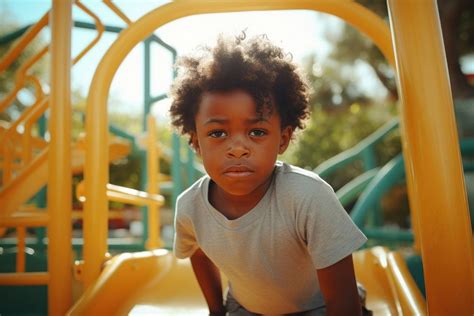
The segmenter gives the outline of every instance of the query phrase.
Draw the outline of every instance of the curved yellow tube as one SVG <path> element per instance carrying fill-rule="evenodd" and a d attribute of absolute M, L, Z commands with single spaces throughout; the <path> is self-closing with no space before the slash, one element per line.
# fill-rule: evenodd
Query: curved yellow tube
<path fill-rule="evenodd" d="M 76 5 L 94 20 L 97 32 L 97 34 L 95 38 L 73 59 L 72 63 L 73 65 L 75 64 L 99 41 L 103 33 L 104 29 L 104 27 L 100 19 L 90 10 L 83 4 L 78 0 L 76 0 Z"/>
<path fill-rule="evenodd" d="M 85 204 L 85 210 L 84 219 L 86 223 L 84 233 L 85 242 L 89 245 L 84 251 L 84 286 L 88 286 L 100 275 L 100 268 L 107 250 L 107 202 L 106 185 L 108 181 L 108 151 L 104 143 L 108 143 L 108 135 L 107 131 L 108 121 L 106 104 L 112 79 L 120 64 L 135 45 L 144 39 L 157 28 L 173 20 L 194 14 L 242 11 L 269 10 L 284 10 L 299 9 L 316 10 L 336 15 L 343 19 L 373 39 L 376 44 L 389 61 L 393 63 L 393 56 L 388 26 L 374 13 L 362 6 L 354 2 L 345 0 L 297 1 L 285 1 L 281 0 L 257 1 L 244 0 L 236 1 L 220 1 L 205 0 L 201 1 L 180 1 L 167 4 L 152 11 L 133 23 L 122 32 L 101 61 L 92 80 L 90 93 L 87 103 L 87 120 L 86 124 L 87 146 L 87 152 L 85 174 L 87 200 Z"/>

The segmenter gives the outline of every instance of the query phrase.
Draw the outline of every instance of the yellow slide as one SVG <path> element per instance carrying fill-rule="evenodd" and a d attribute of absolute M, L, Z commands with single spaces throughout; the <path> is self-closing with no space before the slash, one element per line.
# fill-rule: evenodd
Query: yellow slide
<path fill-rule="evenodd" d="M 160 249 L 159 250 L 134 253 L 123 253 L 113 258 L 108 262 L 97 281 L 85 292 L 68 313 L 68 315 L 208 315 L 207 307 L 191 268 L 190 261 L 176 259 L 168 250 Z"/>
<path fill-rule="evenodd" d="M 14 212 L 40 190 L 43 186 L 47 184 L 48 172 L 48 149 L 46 146 L 32 161 L 32 162 L 17 175 L 12 182 L 3 187 L 0 191 L 0 212 L 2 216 L 6 216 Z M 131 147 L 129 142 L 116 137 L 111 137 L 109 157 L 111 161 L 124 157 L 130 152 Z M 79 142 L 73 145 L 72 152 L 72 170 L 75 175 L 82 172 L 85 160 L 85 152 L 83 142 Z"/>
<path fill-rule="evenodd" d="M 99 278 L 82 296 L 71 309 L 67 315 L 208 315 L 207 307 L 192 270 L 189 260 L 179 260 L 166 250 L 161 249 L 150 252 L 126 253 L 113 257 L 106 266 Z M 415 284 L 401 256 L 382 247 L 373 248 L 359 251 L 354 254 L 354 262 L 357 278 L 367 289 L 367 307 L 377 315 L 425 315 L 426 307 L 422 296 Z"/>
<path fill-rule="evenodd" d="M 409 271 L 402 256 L 398 252 L 390 251 L 386 247 L 378 246 L 371 248 L 359 251 L 353 254 L 354 265 L 357 281 L 363 284 L 367 291 L 367 299 L 366 304 L 368 309 L 372 310 L 374 315 L 426 315 L 426 307 L 424 299 Z"/>

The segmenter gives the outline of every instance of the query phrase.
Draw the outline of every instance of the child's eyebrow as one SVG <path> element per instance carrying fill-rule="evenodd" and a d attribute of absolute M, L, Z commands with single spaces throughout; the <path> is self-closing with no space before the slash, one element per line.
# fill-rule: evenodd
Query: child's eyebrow
<path fill-rule="evenodd" d="M 204 123 L 204 125 L 208 125 L 214 123 L 223 124 L 228 122 L 230 120 L 228 119 L 215 118 L 211 118 L 207 120 Z"/>
<path fill-rule="evenodd" d="M 204 125 L 207 125 L 215 123 L 220 124 L 224 124 L 229 122 L 230 120 L 231 119 L 223 118 L 210 118 L 204 122 Z M 264 117 L 257 117 L 255 118 L 247 119 L 246 118 L 245 123 L 250 125 L 253 124 L 265 122 L 268 122 L 268 119 Z"/>
<path fill-rule="evenodd" d="M 268 122 L 268 119 L 264 117 L 259 117 L 255 118 L 246 120 L 247 123 L 252 124 L 266 122 Z"/>

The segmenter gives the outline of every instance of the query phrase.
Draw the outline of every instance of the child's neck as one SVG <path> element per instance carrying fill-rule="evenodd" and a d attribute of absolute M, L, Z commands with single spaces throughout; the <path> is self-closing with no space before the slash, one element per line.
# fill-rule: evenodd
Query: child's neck
<path fill-rule="evenodd" d="M 269 177 L 265 182 L 249 194 L 241 196 L 232 195 L 219 188 L 217 184 L 211 180 L 209 190 L 208 198 L 211 205 L 224 215 L 227 219 L 232 220 L 236 219 L 244 215 L 254 208 L 261 200 L 267 191 L 272 181 L 272 177 Z"/>

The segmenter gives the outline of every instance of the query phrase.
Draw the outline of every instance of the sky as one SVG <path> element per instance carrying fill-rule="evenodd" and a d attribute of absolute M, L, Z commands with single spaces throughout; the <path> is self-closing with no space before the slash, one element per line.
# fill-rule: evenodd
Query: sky
<path fill-rule="evenodd" d="M 332 49 L 325 36 L 329 32 L 337 32 L 342 22 L 337 18 L 326 14 L 309 11 L 266 11 L 257 12 L 210 14 L 182 18 L 165 25 L 156 30 L 154 33 L 176 49 L 180 55 L 188 53 L 199 45 L 205 44 L 212 45 L 220 33 L 235 35 L 245 30 L 248 35 L 266 34 L 271 40 L 292 54 L 295 61 L 300 64 L 306 55 L 315 54 L 321 61 Z M 109 104 L 111 110 L 130 113 L 143 110 L 143 47 L 139 44 L 131 51 L 118 70 L 112 83 L 110 94 L 112 100 Z M 81 60 L 72 69 L 72 88 L 85 96 L 98 63 L 118 35 L 109 33 L 103 35 L 99 43 Z M 21 26 L 33 23 L 49 10 L 51 0 L 0 0 L 0 16 L 7 16 L 9 20 L 18 22 Z M 156 45 L 152 50 L 152 93 L 156 95 L 167 92 L 172 80 L 172 64 L 171 55 Z M 133 22 L 147 12 L 165 3 L 167 1 L 149 0 L 118 0 L 114 2 Z M 84 0 L 80 1 L 99 16 L 104 24 L 124 27 L 125 23 L 99 0 Z M 74 28 L 72 40 L 72 55 L 76 56 L 95 36 L 95 31 Z M 168 101 L 164 101 L 154 107 L 154 114 L 160 119 L 166 119 Z M 77 21 L 93 22 L 92 19 L 78 8 L 73 7 L 73 19 Z M 364 81 L 368 90 L 377 91 L 377 83 L 372 80 Z M 361 66 L 359 77 L 370 77 L 370 70 Z M 49 40 L 49 28 L 42 33 L 44 39 Z"/>

